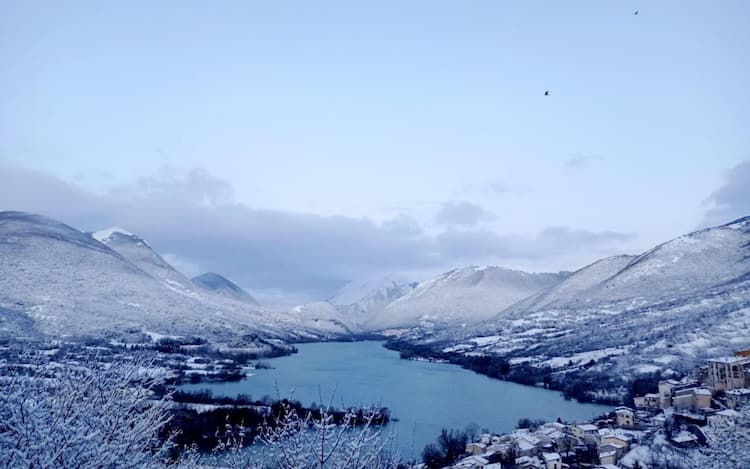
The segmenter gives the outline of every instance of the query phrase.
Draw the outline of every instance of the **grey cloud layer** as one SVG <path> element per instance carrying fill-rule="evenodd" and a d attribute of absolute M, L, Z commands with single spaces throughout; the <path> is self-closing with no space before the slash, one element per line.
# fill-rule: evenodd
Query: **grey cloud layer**
<path fill-rule="evenodd" d="M 466 201 L 459 202 L 449 202 L 443 203 L 441 207 L 435 216 L 435 221 L 438 225 L 445 226 L 476 226 L 480 221 L 493 219 L 494 217 L 491 213 L 485 210 L 479 205 Z"/>
<path fill-rule="evenodd" d="M 5 183 L 0 198 L 0 209 L 29 211 L 53 217 L 80 229 L 93 230 L 116 225 L 141 235 L 160 252 L 167 253 L 206 270 L 221 272 L 249 289 L 279 289 L 288 293 L 325 297 L 349 279 L 392 271 L 451 268 L 464 263 L 483 263 L 522 258 L 546 259 L 564 253 L 586 252 L 630 239 L 634 235 L 610 232 L 593 232 L 562 227 L 551 227 L 532 237 L 499 234 L 483 229 L 470 228 L 487 213 L 480 207 L 467 203 L 445 204 L 439 215 L 450 226 L 437 235 L 427 234 L 416 221 L 407 215 L 401 215 L 381 224 L 368 219 L 343 216 L 324 216 L 258 209 L 234 202 L 231 185 L 202 170 L 181 171 L 167 170 L 116 189 L 104 196 L 97 195 L 45 173 L 0 166 L 0 179 Z"/>
<path fill-rule="evenodd" d="M 724 184 L 707 199 L 706 203 L 710 206 L 703 221 L 702 225 L 705 227 L 727 222 L 742 217 L 750 215 L 750 161 L 745 161 L 735 166 L 727 171 Z"/>

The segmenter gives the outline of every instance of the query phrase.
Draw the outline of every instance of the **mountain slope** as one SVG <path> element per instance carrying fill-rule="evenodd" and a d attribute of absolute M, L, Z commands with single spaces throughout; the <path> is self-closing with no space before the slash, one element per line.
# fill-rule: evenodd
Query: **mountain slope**
<path fill-rule="evenodd" d="M 517 303 L 499 313 L 500 316 L 507 315 L 512 311 L 523 311 L 536 310 L 560 304 L 586 303 L 590 299 L 585 293 L 615 275 L 628 265 L 637 256 L 620 255 L 599 260 L 574 272 L 557 284 Z"/>
<path fill-rule="evenodd" d="M 131 263 L 154 278 L 162 282 L 164 286 L 180 294 L 196 298 L 200 297 L 194 285 L 188 278 L 178 271 L 167 262 L 143 239 L 120 228 L 111 228 L 91 234 L 93 238 L 120 254 Z"/>
<path fill-rule="evenodd" d="M 0 314 L 4 317 L 3 324 L 19 324 L 19 320 L 5 321 L 22 314 L 32 319 L 34 327 L 44 333 L 59 335 L 99 334 L 134 329 L 164 334 L 193 335 L 215 338 L 235 338 L 246 333 L 277 337 L 294 337 L 296 326 L 285 317 L 271 317 L 248 305 L 210 293 L 203 294 L 188 280 L 170 266 L 139 238 L 121 230 L 98 235 L 107 245 L 91 236 L 62 223 L 45 217 L 19 212 L 0 212 Z M 309 331 L 301 331 L 306 337 Z"/>
<path fill-rule="evenodd" d="M 416 326 L 425 323 L 454 323 L 487 319 L 514 303 L 560 282 L 567 275 L 545 273 L 535 274 L 495 267 L 466 267 L 447 272 L 435 278 L 419 284 L 414 290 L 388 305 L 382 312 L 366 323 L 367 327 L 374 329 Z"/>
<path fill-rule="evenodd" d="M 192 283 L 208 291 L 239 301 L 256 306 L 261 306 L 249 293 L 220 274 L 209 272 L 192 278 Z"/>
<path fill-rule="evenodd" d="M 553 369 L 553 375 L 562 379 L 585 378 L 589 383 L 602 377 L 620 376 L 626 380 L 639 373 L 680 371 L 687 372 L 707 358 L 731 354 L 737 350 L 750 348 L 750 216 L 728 224 L 691 233 L 659 245 L 636 257 L 624 256 L 605 259 L 577 271 L 559 284 L 504 310 L 490 323 L 474 323 L 462 330 L 460 338 L 452 331 L 444 331 L 429 339 L 435 349 L 457 353 L 488 353 L 504 357 L 514 364 Z"/>
<path fill-rule="evenodd" d="M 365 326 L 373 317 L 377 317 L 389 304 L 414 290 L 417 282 L 411 282 L 403 276 L 394 274 L 389 274 L 384 276 L 361 281 L 354 281 L 347 284 L 334 296 L 326 301 L 315 302 L 297 306 L 290 311 L 291 315 L 311 327 L 327 329 L 332 328 L 342 328 L 351 333 L 359 333 L 371 330 Z"/>

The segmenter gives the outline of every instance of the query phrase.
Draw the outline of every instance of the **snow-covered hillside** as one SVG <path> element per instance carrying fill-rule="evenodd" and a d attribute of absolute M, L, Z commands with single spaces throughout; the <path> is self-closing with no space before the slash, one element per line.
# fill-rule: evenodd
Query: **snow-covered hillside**
<path fill-rule="evenodd" d="M 167 288 L 177 293 L 195 298 L 201 297 L 195 286 L 186 276 L 179 272 L 161 257 L 146 241 L 134 234 L 120 228 L 109 228 L 92 234 L 93 238 L 111 248 L 137 267 L 161 282 Z"/>
<path fill-rule="evenodd" d="M 208 272 L 192 278 L 192 283 L 205 290 L 256 306 L 260 306 L 256 299 L 243 289 L 225 277 L 217 273 L 212 272 Z"/>
<path fill-rule="evenodd" d="M 381 309 L 390 303 L 410 292 L 416 287 L 417 283 L 409 281 L 405 276 L 394 274 L 389 274 L 384 276 L 364 281 L 354 281 L 347 284 L 333 297 L 328 301 L 332 304 L 338 306 L 351 306 L 356 305 L 362 310 L 373 311 Z"/>
<path fill-rule="evenodd" d="M 583 293 L 619 272 L 633 260 L 636 256 L 621 255 L 602 259 L 580 269 L 564 279 L 559 283 L 511 306 L 500 314 L 505 315 L 514 310 L 526 311 L 539 309 L 562 303 L 567 304 L 577 302 L 587 302 L 587 297 Z"/>
<path fill-rule="evenodd" d="M 158 334 L 195 335 L 216 338 L 237 337 L 247 333 L 270 337 L 293 338 L 316 338 L 316 332 L 300 326 L 286 315 L 270 315 L 242 302 L 200 289 L 168 264 L 139 237 L 118 229 L 89 235 L 57 221 L 41 216 L 18 212 L 0 212 L 0 329 L 21 328 L 17 333 L 30 334 L 38 331 L 58 335 L 73 335 L 98 334 L 110 331 L 137 330 Z"/>
<path fill-rule="evenodd" d="M 309 303 L 292 308 L 290 314 L 307 326 L 326 329 L 331 328 L 345 327 L 350 332 L 357 333 L 371 331 L 364 326 L 374 317 L 377 317 L 389 304 L 414 290 L 418 283 L 409 281 L 405 276 L 394 274 L 389 274 L 383 276 L 361 281 L 354 281 L 347 284 L 334 296 L 328 300 Z"/>
<path fill-rule="evenodd" d="M 489 353 L 504 356 L 514 363 L 548 366 L 560 373 L 607 374 L 611 376 L 629 376 L 656 371 L 687 370 L 709 357 L 728 354 L 739 349 L 750 348 L 750 216 L 725 225 L 695 232 L 664 243 L 638 256 L 621 256 L 601 260 L 574 273 L 558 284 L 502 311 L 493 321 L 468 325 L 457 338 L 455 331 L 444 331 L 430 339 L 440 350 L 468 354 Z"/>
<path fill-rule="evenodd" d="M 492 317 L 507 307 L 544 289 L 554 286 L 566 277 L 567 273 L 530 273 L 491 266 L 479 267 L 472 266 L 452 270 L 430 280 L 421 283 L 412 291 L 388 305 L 380 314 L 373 317 L 366 323 L 366 328 L 377 329 L 417 326 L 421 324 L 440 324 L 482 320 Z"/>

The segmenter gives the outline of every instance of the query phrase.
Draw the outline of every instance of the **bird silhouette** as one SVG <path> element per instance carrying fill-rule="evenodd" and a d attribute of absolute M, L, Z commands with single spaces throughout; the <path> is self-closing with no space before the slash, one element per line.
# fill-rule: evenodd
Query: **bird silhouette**
<path fill-rule="evenodd" d="M 637 10 L 635 10 L 634 15 L 638 15 L 639 13 L 639 11 Z"/>
<path fill-rule="evenodd" d="M 549 90 L 547 90 L 544 92 L 544 96 L 549 96 Z"/>

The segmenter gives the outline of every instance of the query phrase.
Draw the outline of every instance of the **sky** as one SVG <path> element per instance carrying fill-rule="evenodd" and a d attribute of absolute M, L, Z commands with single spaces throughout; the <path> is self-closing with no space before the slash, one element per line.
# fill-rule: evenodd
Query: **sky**
<path fill-rule="evenodd" d="M 329 297 L 346 282 L 398 271 L 418 280 L 458 266 L 494 264 L 532 271 L 574 270 L 607 255 L 638 253 L 683 233 L 750 214 L 750 3 L 743 1 L 573 1 L 382 1 L 374 2 L 204 1 L 116 2 L 0 1 L 0 209 L 37 212 L 89 231 L 116 225 L 140 235 L 186 274 L 220 271 L 268 303 L 292 303 Z"/>

